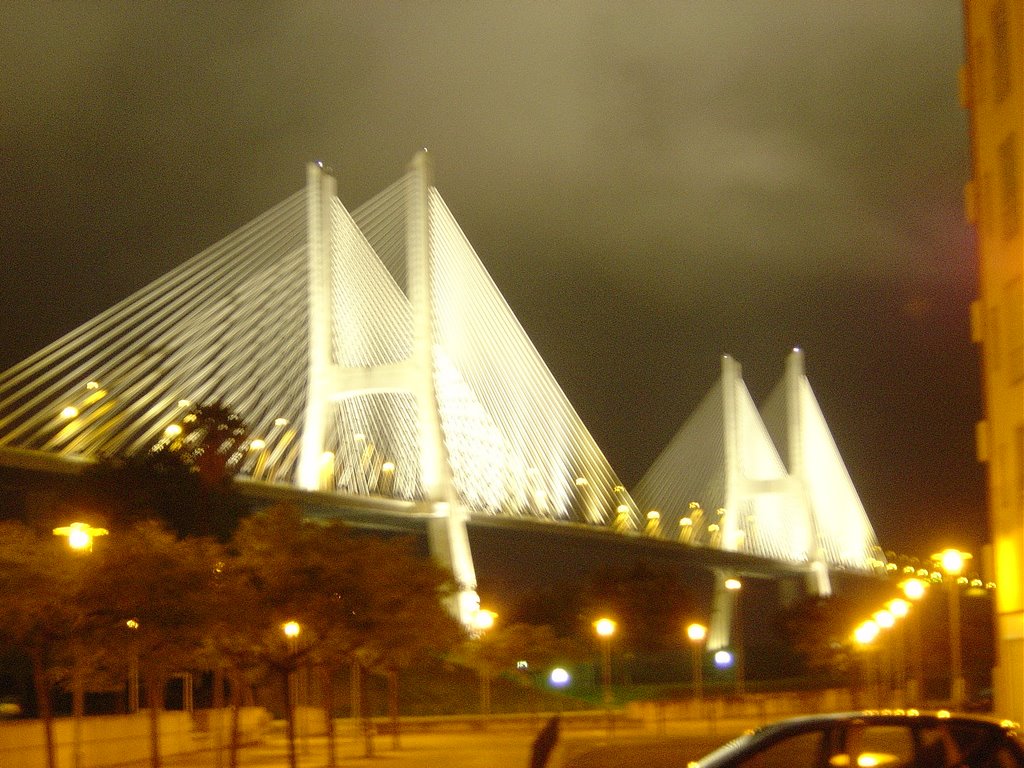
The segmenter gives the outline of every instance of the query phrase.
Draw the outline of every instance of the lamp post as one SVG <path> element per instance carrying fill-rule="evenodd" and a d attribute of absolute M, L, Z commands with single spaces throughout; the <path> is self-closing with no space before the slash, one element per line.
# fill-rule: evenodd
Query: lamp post
<path fill-rule="evenodd" d="M 607 719 L 607 728 L 610 734 L 614 727 L 613 719 L 611 715 L 612 694 L 611 685 L 611 640 L 617 628 L 616 622 L 609 618 L 603 617 L 594 622 L 594 629 L 600 640 L 602 661 L 602 697 Z"/>
<path fill-rule="evenodd" d="M 863 655 L 863 673 L 865 690 L 874 688 L 874 681 L 873 666 L 870 662 L 870 649 L 880 631 L 879 625 L 873 620 L 866 620 L 856 627 L 853 634 L 854 643 L 861 648 Z M 876 699 L 872 692 L 871 698 Z"/>
<path fill-rule="evenodd" d="M 961 707 L 966 697 L 966 688 L 962 665 L 962 647 L 959 592 L 957 581 L 964 568 L 966 561 L 972 558 L 971 553 L 949 548 L 931 556 L 932 561 L 941 568 L 948 580 L 949 641 L 950 645 L 950 701 L 953 708 Z"/>
<path fill-rule="evenodd" d="M 902 598 L 895 598 L 888 601 L 885 605 L 886 609 L 897 621 L 897 636 L 894 642 L 894 659 L 893 663 L 894 685 L 897 692 L 898 699 L 894 705 L 899 706 L 906 706 L 907 677 L 906 672 L 906 631 L 904 621 L 910 611 L 910 603 Z"/>
<path fill-rule="evenodd" d="M 914 610 L 911 616 L 910 668 L 911 672 L 907 687 L 907 695 L 908 703 L 914 704 L 920 700 L 923 690 L 923 664 L 920 610 Z M 901 582 L 899 586 L 907 600 L 916 603 L 924 597 L 927 591 L 928 582 L 918 578 L 908 578 Z"/>
<path fill-rule="evenodd" d="M 606 708 L 610 707 L 612 701 L 611 682 L 611 639 L 617 628 L 616 622 L 608 618 L 601 618 L 594 622 L 594 629 L 601 642 L 602 660 L 602 679 L 603 701 Z"/>
<path fill-rule="evenodd" d="M 489 716 L 491 707 L 491 671 L 487 659 L 483 658 L 480 646 L 483 636 L 494 627 L 497 617 L 495 612 L 479 608 L 473 616 L 472 624 L 473 630 L 473 637 L 479 654 L 477 667 L 479 675 L 480 689 L 480 713 L 484 716 Z"/>
<path fill-rule="evenodd" d="M 703 649 L 707 634 L 707 627 L 699 623 L 690 623 L 685 630 L 691 645 L 694 688 L 694 695 L 697 711 L 699 717 L 703 696 Z"/>
<path fill-rule="evenodd" d="M 723 586 L 732 594 L 732 620 L 735 654 L 735 677 L 736 693 L 742 695 L 745 691 L 745 659 L 743 643 L 742 620 L 740 606 L 740 592 L 742 588 L 741 580 L 733 577 L 725 579 Z"/>
<path fill-rule="evenodd" d="M 891 644 L 880 645 L 877 652 L 877 664 L 879 683 L 879 703 L 884 706 L 888 706 L 892 688 L 893 670 Z M 896 617 L 886 608 L 875 611 L 872 615 L 872 619 L 878 626 L 880 630 L 890 630 L 896 625 Z"/>
<path fill-rule="evenodd" d="M 85 692 L 81 656 L 81 649 L 76 642 L 74 653 L 72 676 L 73 742 L 73 760 L 75 768 L 80 768 L 83 759 L 82 750 L 82 731 L 85 701 Z M 105 528 L 95 528 L 86 523 L 73 522 L 66 526 L 54 528 L 53 535 L 67 538 L 68 546 L 76 552 L 87 553 L 92 551 L 94 538 L 109 534 Z"/>
<path fill-rule="evenodd" d="M 285 636 L 288 647 L 288 659 L 286 684 L 288 716 L 287 721 L 289 752 L 289 768 L 297 768 L 297 759 L 295 747 L 295 723 L 298 693 L 295 679 L 295 672 L 298 638 L 301 632 L 301 625 L 293 619 L 282 624 L 282 630 Z"/>

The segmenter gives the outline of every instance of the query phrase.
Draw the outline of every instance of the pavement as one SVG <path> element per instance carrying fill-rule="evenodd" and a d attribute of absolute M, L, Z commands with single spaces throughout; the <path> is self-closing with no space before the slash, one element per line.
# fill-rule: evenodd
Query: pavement
<path fill-rule="evenodd" d="M 529 768 L 533 734 L 525 732 L 500 732 L 478 731 L 465 733 L 434 733 L 402 734 L 396 741 L 391 735 L 377 735 L 372 740 L 372 754 L 368 754 L 366 741 L 360 736 L 342 735 L 336 737 L 336 765 L 340 768 L 359 766 L 363 768 Z M 281 736 L 269 736 L 261 744 L 244 746 L 239 751 L 238 768 L 290 768 L 287 741 Z M 296 740 L 296 768 L 323 768 L 328 765 L 326 737 L 307 737 Z M 227 751 L 210 751 L 164 758 L 163 768 L 229 768 Z M 149 761 L 141 761 L 121 768 L 148 768 Z M 554 768 L 555 763 L 549 761 L 549 768 Z"/>
<path fill-rule="evenodd" d="M 361 734 L 342 732 L 336 736 L 336 768 L 530 768 L 533 743 L 542 724 L 534 729 L 494 729 L 453 732 L 403 733 L 397 738 L 386 734 L 374 736 L 369 747 Z M 706 725 L 670 725 L 666 728 L 608 731 L 604 729 L 564 729 L 548 760 L 547 768 L 631 768 L 656 768 L 663 765 L 681 766 L 742 731 L 739 725 L 709 731 Z M 271 734 L 261 744 L 242 747 L 239 753 L 238 768 L 290 768 L 287 742 L 281 734 Z M 296 744 L 296 768 L 324 768 L 328 765 L 326 737 L 300 737 Z M 164 768 L 230 768 L 226 752 L 208 751 L 164 759 Z M 148 768 L 147 761 L 118 768 Z"/>

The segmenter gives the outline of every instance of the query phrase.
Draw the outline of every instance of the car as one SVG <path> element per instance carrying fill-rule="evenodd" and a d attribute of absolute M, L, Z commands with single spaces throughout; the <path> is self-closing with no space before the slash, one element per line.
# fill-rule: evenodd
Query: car
<path fill-rule="evenodd" d="M 821 714 L 786 719 L 747 732 L 699 760 L 688 764 L 692 768 L 1024 768 L 1024 746 L 1019 724 L 983 716 L 940 711 L 928 713 L 915 710 L 892 710 Z"/>

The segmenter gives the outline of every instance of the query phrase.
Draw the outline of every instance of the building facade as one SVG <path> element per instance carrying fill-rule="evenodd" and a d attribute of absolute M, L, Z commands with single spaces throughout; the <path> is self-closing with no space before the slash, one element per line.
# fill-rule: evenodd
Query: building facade
<path fill-rule="evenodd" d="M 964 0 L 965 66 L 960 77 L 961 100 L 969 115 L 972 175 L 965 194 L 966 214 L 976 229 L 979 260 L 979 294 L 971 311 L 972 334 L 981 350 L 985 418 L 978 426 L 978 455 L 987 465 L 993 577 L 997 585 L 995 602 L 997 643 L 994 695 L 996 713 L 1024 722 L 1024 210 L 1024 94 L 1024 0 Z"/>

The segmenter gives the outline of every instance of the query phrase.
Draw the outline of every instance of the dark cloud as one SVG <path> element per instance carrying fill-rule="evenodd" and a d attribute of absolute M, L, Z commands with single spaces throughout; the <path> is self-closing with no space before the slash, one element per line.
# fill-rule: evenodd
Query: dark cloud
<path fill-rule="evenodd" d="M 336 170 L 342 200 L 353 208 L 396 179 L 421 145 L 433 150 L 437 185 L 529 334 L 625 481 L 634 483 L 716 379 L 721 353 L 736 355 L 755 398 L 766 396 L 791 345 L 806 348 L 810 378 L 882 541 L 895 548 L 938 545 L 936 538 L 969 528 L 972 546 L 982 539 L 983 482 L 970 445 L 980 411 L 976 355 L 967 337 L 967 306 L 974 294 L 973 246 L 959 200 L 968 175 L 966 117 L 957 105 L 957 72 L 962 59 L 960 3 L 955 0 L 729 1 L 512 3 L 469 0 L 463 2 L 7 3 L 0 39 L 5 71 L 0 81 L 0 122 L 5 323 L 0 366 L 20 359 L 210 244 L 303 185 L 304 162 L 320 157 Z M 947 511 L 960 523 L 934 524 Z"/>

